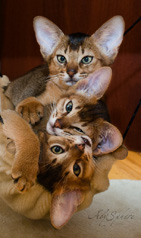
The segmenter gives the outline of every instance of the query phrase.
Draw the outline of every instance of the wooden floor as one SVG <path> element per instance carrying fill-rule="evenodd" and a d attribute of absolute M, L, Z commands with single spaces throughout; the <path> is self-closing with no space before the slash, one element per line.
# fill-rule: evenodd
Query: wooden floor
<path fill-rule="evenodd" d="M 126 159 L 122 160 L 118 160 L 113 166 L 109 174 L 109 178 L 112 179 L 126 179 L 137 180 L 141 180 L 141 153 L 138 153 L 130 151 L 128 153 L 128 157 Z"/>

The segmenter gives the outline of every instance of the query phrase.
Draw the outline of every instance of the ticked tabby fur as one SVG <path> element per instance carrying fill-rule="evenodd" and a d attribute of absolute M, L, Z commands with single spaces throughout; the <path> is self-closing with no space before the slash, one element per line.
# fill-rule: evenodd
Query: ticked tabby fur
<path fill-rule="evenodd" d="M 99 100 L 103 95 L 107 89 L 109 85 L 112 75 L 112 71 L 110 67 L 102 67 L 91 74 L 86 78 L 81 80 L 71 87 L 67 92 L 62 95 L 55 105 L 53 105 L 53 109 L 51 113 L 45 107 L 45 114 L 49 114 L 46 118 L 45 116 L 38 125 L 34 125 L 33 128 L 38 131 L 38 128 L 46 129 L 49 134 L 64 136 L 67 134 L 83 134 L 87 135 L 91 138 L 92 142 L 92 147 L 94 155 L 102 153 L 108 153 L 113 151 L 117 149 L 122 143 L 122 138 L 121 134 L 118 129 L 111 124 L 105 121 L 107 118 L 107 112 Z M 35 98 L 30 97 L 22 101 L 16 108 L 17 112 L 26 120 L 32 124 L 35 124 L 40 118 L 40 112 L 42 109 L 42 104 Z M 104 144 L 105 146 L 105 152 L 104 149 Z"/>
<path fill-rule="evenodd" d="M 121 145 L 122 141 L 122 136 L 118 129 L 111 124 L 109 122 L 105 121 L 106 117 L 106 113 L 101 104 L 99 100 L 103 95 L 107 89 L 111 80 L 112 72 L 110 67 L 102 67 L 86 78 L 81 80 L 71 88 L 58 100 L 56 105 L 53 110 L 47 123 L 47 128 L 48 133 L 53 134 L 65 136 L 65 134 L 71 133 L 73 134 L 78 133 L 87 135 L 91 138 L 93 147 L 93 154 L 108 153 L 117 149 Z M 113 147 L 113 140 L 115 148 Z M 105 152 L 104 149 L 104 144 L 105 146 Z"/>
<path fill-rule="evenodd" d="M 46 131 L 40 132 L 38 138 L 33 132 L 29 124 L 19 116 L 15 111 L 8 110 L 1 112 L 4 123 L 0 125 L 0 179 L 0 195 L 12 209 L 32 219 L 38 219 L 42 218 L 50 212 L 51 224 L 58 229 L 65 225 L 74 213 L 79 210 L 86 208 L 91 204 L 94 194 L 101 192 L 107 189 L 109 184 L 108 175 L 112 165 L 116 159 L 121 159 L 125 158 L 127 154 L 127 150 L 122 145 L 114 152 L 107 155 L 105 153 L 105 149 L 108 149 L 108 143 L 101 143 L 101 148 L 100 157 L 97 152 L 97 158 L 92 159 L 92 146 L 91 141 L 86 135 L 82 134 L 78 136 L 70 135 L 64 137 L 49 135 Z M 113 147 L 112 152 L 115 148 L 114 143 L 117 146 L 116 138 L 118 134 L 117 132 L 116 134 L 112 139 L 112 143 L 109 141 Z M 99 136 L 103 134 L 102 125 L 98 124 L 99 132 Z M 107 142 L 111 137 L 111 130 L 107 130 Z M 9 142 L 6 137 L 10 138 L 14 141 L 15 149 L 12 142 Z M 12 180 L 11 175 L 16 183 L 14 184 Z M 23 193 L 25 194 L 18 193 L 17 189 Z M 104 151 L 102 156 L 102 146 Z M 36 184 L 30 188 L 33 183 Z M 38 183 L 35 182 L 37 177 Z"/>
<path fill-rule="evenodd" d="M 45 60 L 46 64 L 38 67 L 34 69 L 25 75 L 21 77 L 10 83 L 5 92 L 5 94 L 12 102 L 16 106 L 19 102 L 28 97 L 35 96 L 45 105 L 52 101 L 56 101 L 62 94 L 58 91 L 53 98 L 52 95 L 53 88 L 51 91 L 50 88 L 49 81 L 52 81 L 59 86 L 61 90 L 65 90 L 77 82 L 81 79 L 85 78 L 97 69 L 103 66 L 112 64 L 116 57 L 118 52 L 118 50 L 123 38 L 124 28 L 124 19 L 120 16 L 115 16 L 108 21 L 99 28 L 95 33 L 90 36 L 86 34 L 78 33 L 70 35 L 66 35 L 52 22 L 44 17 L 35 17 L 34 22 L 34 28 L 37 40 L 40 46 L 40 50 L 42 55 Z"/>
<path fill-rule="evenodd" d="M 86 208 L 91 204 L 94 194 L 104 191 L 109 187 L 108 174 L 112 165 L 116 159 L 125 159 L 127 152 L 123 145 L 113 153 L 107 155 L 103 155 L 94 159 L 92 158 L 91 141 L 86 135 L 76 136 L 62 137 L 50 135 L 45 131 L 39 133 L 39 138 L 41 146 L 41 154 L 39 143 L 37 137 L 27 122 L 20 117 L 15 111 L 10 110 L 6 110 L 2 112 L 4 124 L 0 124 L 0 178 L 0 195 L 12 209 L 30 218 L 35 219 L 43 218 L 50 212 L 50 218 L 53 226 L 58 229 L 65 225 L 76 211 Z M 15 142 L 16 150 L 16 154 L 10 151 L 9 144 L 6 137 L 10 138 Z M 14 184 L 12 181 L 11 174 L 13 178 L 14 176 L 17 187 L 21 192 L 26 191 L 26 193 L 22 194 L 18 193 Z M 29 188 L 32 183 L 36 183 L 30 190 Z M 38 172 L 37 182 L 35 182 L 36 176 L 34 175 Z M 27 136 L 24 132 L 28 132 L 28 144 L 27 141 Z M 40 152 L 40 159 L 38 158 Z"/>

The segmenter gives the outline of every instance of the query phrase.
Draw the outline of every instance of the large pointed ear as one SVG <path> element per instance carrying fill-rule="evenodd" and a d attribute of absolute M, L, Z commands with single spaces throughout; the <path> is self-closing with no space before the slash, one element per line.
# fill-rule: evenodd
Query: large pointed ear
<path fill-rule="evenodd" d="M 52 53 L 55 48 L 59 42 L 62 36 L 64 35 L 62 31 L 52 22 L 46 18 L 41 16 L 38 16 L 34 18 L 33 23 L 34 28 L 37 41 L 39 43 L 40 47 L 41 54 L 42 54 L 44 58 L 45 58 Z"/>
<path fill-rule="evenodd" d="M 104 122 L 101 128 L 99 135 L 98 142 L 96 148 L 94 148 L 93 153 L 93 155 L 100 155 L 110 153 L 114 151 L 122 145 L 123 140 L 122 136 L 120 132 L 116 127 L 111 124 L 107 122 Z"/>
<path fill-rule="evenodd" d="M 78 94 L 82 94 L 86 96 L 87 97 L 95 97 L 96 99 L 100 99 L 104 94 L 108 87 L 111 80 L 112 75 L 112 71 L 110 67 L 102 67 L 94 72 L 94 73 L 89 75 L 88 78 L 80 80 L 75 86 L 76 89 Z"/>
<path fill-rule="evenodd" d="M 82 192 L 78 190 L 73 191 L 72 189 L 72 191 L 68 191 L 64 193 L 61 193 L 57 195 L 53 196 L 51 203 L 50 215 L 52 224 L 56 229 L 60 229 L 61 228 L 69 221 L 72 216 L 77 210 L 78 206 L 83 202 L 84 198 L 84 196 Z"/>
<path fill-rule="evenodd" d="M 120 16 L 115 16 L 109 20 L 98 29 L 91 37 L 93 39 L 94 43 L 97 47 L 99 49 L 100 53 L 103 58 L 103 59 L 107 66 L 108 65 L 112 63 L 113 63 L 118 52 L 119 47 L 123 39 L 124 30 L 125 28 L 125 24 L 123 18 Z"/>

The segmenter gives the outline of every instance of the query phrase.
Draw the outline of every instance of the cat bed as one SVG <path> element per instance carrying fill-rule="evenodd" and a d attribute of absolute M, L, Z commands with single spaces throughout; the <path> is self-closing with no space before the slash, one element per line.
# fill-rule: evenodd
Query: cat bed
<path fill-rule="evenodd" d="M 10 237 L 19 238 L 40 238 L 38 237 L 47 238 L 72 238 L 76 237 L 83 238 L 87 237 L 88 238 L 141 238 L 141 225 L 140 227 L 141 215 L 140 205 L 141 199 L 141 181 L 125 180 L 111 180 L 109 189 L 106 192 L 95 195 L 92 205 L 88 209 L 81 211 L 75 214 L 66 226 L 60 230 L 57 230 L 51 226 L 49 219 L 39 220 L 32 220 L 24 217 L 18 214 L 13 211 L 0 199 L 0 238 L 12 238 Z"/>

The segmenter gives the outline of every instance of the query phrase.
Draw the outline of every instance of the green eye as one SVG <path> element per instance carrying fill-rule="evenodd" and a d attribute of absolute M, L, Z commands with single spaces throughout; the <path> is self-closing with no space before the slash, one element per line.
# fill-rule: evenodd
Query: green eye
<path fill-rule="evenodd" d="M 84 64 L 90 64 L 92 62 L 93 58 L 93 56 L 84 56 L 86 57 L 82 58 L 81 62 Z"/>
<path fill-rule="evenodd" d="M 64 151 L 60 146 L 54 145 L 56 146 L 51 147 L 51 151 L 55 154 L 60 154 L 64 152 Z"/>
<path fill-rule="evenodd" d="M 73 171 L 76 176 L 78 177 L 81 172 L 81 168 L 80 167 L 76 162 L 73 167 Z"/>
<path fill-rule="evenodd" d="M 72 101 L 69 101 L 66 106 L 66 110 L 68 114 L 69 113 L 72 111 L 73 105 Z"/>
<path fill-rule="evenodd" d="M 57 59 L 59 63 L 63 64 L 66 63 L 66 58 L 62 55 L 57 55 Z"/>

